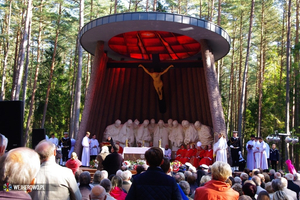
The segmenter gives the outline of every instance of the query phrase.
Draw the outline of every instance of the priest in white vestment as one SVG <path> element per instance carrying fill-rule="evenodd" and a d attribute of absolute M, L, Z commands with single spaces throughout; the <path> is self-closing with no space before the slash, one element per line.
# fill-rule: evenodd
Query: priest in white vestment
<path fill-rule="evenodd" d="M 81 157 L 82 166 L 84 166 L 89 167 L 90 165 L 90 145 L 89 147 L 90 142 L 89 138 L 90 134 L 90 132 L 87 132 L 85 137 L 83 138 L 82 143 L 83 148 L 82 153 L 82 159 Z"/>
<path fill-rule="evenodd" d="M 219 138 L 218 142 L 216 142 L 213 146 L 214 155 L 216 155 L 216 161 L 221 161 L 227 163 L 227 142 L 224 134 L 220 133 L 216 133 L 218 134 L 218 138 Z"/>
<path fill-rule="evenodd" d="M 268 169 L 267 155 L 266 151 L 267 147 L 265 142 L 263 141 L 262 137 L 259 137 L 259 139 L 260 145 L 259 150 L 261 157 L 260 168 L 263 170 Z"/>
<path fill-rule="evenodd" d="M 97 139 L 96 140 L 96 136 L 95 133 L 92 137 L 92 139 L 90 141 L 90 158 L 91 160 L 95 160 L 100 150 L 99 145 L 99 143 Z"/>
<path fill-rule="evenodd" d="M 250 140 L 246 143 L 247 157 L 247 167 L 249 170 L 253 170 L 255 168 L 254 165 L 254 155 L 253 155 L 255 143 L 255 136 L 253 135 L 251 135 L 251 140 Z"/>
<path fill-rule="evenodd" d="M 171 141 L 172 147 L 172 151 L 177 151 L 180 147 L 183 142 L 184 138 L 183 137 L 183 132 L 182 125 L 177 122 L 179 121 L 175 120 L 173 122 L 173 127 L 171 133 L 169 135 L 169 140 Z"/>
<path fill-rule="evenodd" d="M 57 148 L 58 145 L 58 138 L 56 138 L 54 134 L 51 134 L 51 137 L 47 140 L 53 143 Z"/>
<path fill-rule="evenodd" d="M 257 137 L 256 137 L 254 142 L 255 144 L 253 148 L 255 149 L 253 149 L 254 161 L 254 168 L 258 169 L 259 168 L 260 168 L 261 159 L 260 146 L 260 142 L 259 142 Z"/>

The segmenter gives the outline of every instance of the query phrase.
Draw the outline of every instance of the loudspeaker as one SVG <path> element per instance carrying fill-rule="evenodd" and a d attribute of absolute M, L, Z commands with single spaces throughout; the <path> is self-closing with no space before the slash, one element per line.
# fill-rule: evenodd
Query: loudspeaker
<path fill-rule="evenodd" d="M 32 129 L 32 148 L 34 149 L 39 142 L 45 139 L 45 132 L 46 132 L 44 128 L 40 129 Z"/>
<path fill-rule="evenodd" d="M 8 143 L 7 150 L 10 150 L 17 147 L 21 147 L 23 144 L 23 101 L 0 101 L 0 133 L 4 135 L 8 138 Z"/>

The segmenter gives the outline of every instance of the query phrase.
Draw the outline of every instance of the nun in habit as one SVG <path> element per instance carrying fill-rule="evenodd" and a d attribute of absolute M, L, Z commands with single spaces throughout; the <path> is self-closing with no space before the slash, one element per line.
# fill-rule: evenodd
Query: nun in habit
<path fill-rule="evenodd" d="M 219 138 L 218 142 L 215 143 L 213 147 L 214 155 L 216 155 L 216 161 L 221 161 L 227 163 L 227 142 L 223 133 L 218 133 L 218 138 Z"/>

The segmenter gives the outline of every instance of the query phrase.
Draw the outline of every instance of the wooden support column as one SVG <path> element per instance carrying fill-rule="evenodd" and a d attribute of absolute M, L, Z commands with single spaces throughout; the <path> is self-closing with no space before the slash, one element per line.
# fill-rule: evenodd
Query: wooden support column
<path fill-rule="evenodd" d="M 95 93 L 96 90 L 99 85 L 99 80 L 103 80 L 102 79 L 106 70 L 106 66 L 108 58 L 103 49 L 104 49 L 104 42 L 102 41 L 98 41 L 96 46 L 95 55 L 91 71 L 92 71 L 86 96 L 85 98 L 85 102 L 80 124 L 79 131 L 76 139 L 75 150 L 75 151 L 80 159 L 81 157 L 82 147 L 81 143 L 83 138 L 88 130 L 87 124 L 88 125 L 89 116 L 90 112 L 93 108 L 94 99 Z"/>
<path fill-rule="evenodd" d="M 227 137 L 224 115 L 221 101 L 221 97 L 218 84 L 216 70 L 215 72 L 215 67 L 214 62 L 215 62 L 213 53 L 210 50 L 206 40 L 202 39 L 203 40 L 200 40 L 203 63 L 206 80 L 207 89 L 207 93 L 209 101 L 210 108 L 214 133 L 218 132 L 224 133 Z M 216 142 L 217 136 L 214 136 Z"/>

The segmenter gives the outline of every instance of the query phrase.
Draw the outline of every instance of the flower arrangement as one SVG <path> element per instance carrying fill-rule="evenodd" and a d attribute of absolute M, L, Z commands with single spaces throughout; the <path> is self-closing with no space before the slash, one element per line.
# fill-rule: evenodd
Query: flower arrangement
<path fill-rule="evenodd" d="M 178 172 L 180 167 L 182 166 L 182 163 L 180 161 L 176 160 L 175 161 L 170 163 L 171 166 L 174 172 Z"/>
<path fill-rule="evenodd" d="M 145 162 L 147 161 L 139 159 L 135 161 L 133 161 L 127 160 L 123 162 L 123 166 L 127 167 L 127 169 L 131 170 L 135 170 L 138 165 L 142 165 L 147 163 Z"/>
<path fill-rule="evenodd" d="M 91 160 L 90 163 L 90 167 L 93 168 L 98 168 L 98 161 L 96 160 Z"/>

